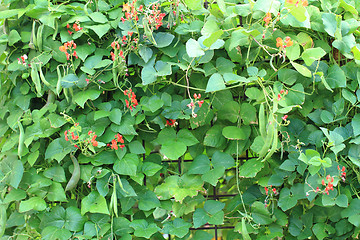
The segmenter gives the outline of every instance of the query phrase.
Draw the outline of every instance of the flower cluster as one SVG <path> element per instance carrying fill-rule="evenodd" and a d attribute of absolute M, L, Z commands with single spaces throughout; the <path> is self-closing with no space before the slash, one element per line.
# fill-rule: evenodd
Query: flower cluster
<path fill-rule="evenodd" d="M 66 55 L 67 60 L 71 59 L 70 58 L 70 56 L 74 56 L 77 60 L 78 56 L 75 50 L 77 46 L 76 43 L 75 44 L 73 40 L 65 43 L 63 44 L 65 45 L 60 46 L 59 49 L 60 51 L 65 53 Z"/>
<path fill-rule="evenodd" d="M 119 148 L 123 149 L 125 147 L 123 137 L 121 134 L 118 133 L 116 134 L 114 139 L 112 139 L 111 144 L 109 143 L 106 145 L 109 147 L 111 147 L 111 149 L 119 150 L 117 149 Z"/>
<path fill-rule="evenodd" d="M 69 35 L 72 35 L 74 32 L 73 31 L 77 32 L 78 31 L 80 31 L 84 28 L 80 27 L 80 25 L 76 23 L 74 23 L 72 27 L 72 29 L 70 25 L 71 24 L 67 24 L 66 27 L 68 30 Z M 74 30 L 72 31 L 70 30 Z"/>
<path fill-rule="evenodd" d="M 289 47 L 293 45 L 293 42 L 290 37 L 286 36 L 284 40 L 282 38 L 278 37 L 276 40 L 276 47 L 280 48 L 281 49 L 286 49 L 284 48 Z"/>
<path fill-rule="evenodd" d="M 127 20 L 134 19 L 136 21 L 138 21 L 139 20 L 138 13 L 144 11 L 143 6 L 144 5 L 139 5 L 141 6 L 137 9 L 136 10 L 135 4 L 137 1 L 138 0 L 134 0 L 130 3 L 130 5 L 128 1 L 128 3 L 123 4 L 123 10 L 125 13 L 125 18 L 122 17 L 121 19 L 123 23 Z"/>
<path fill-rule="evenodd" d="M 120 45 L 119 45 L 118 41 L 115 41 L 111 43 L 111 46 L 113 49 L 115 51 L 110 53 L 113 61 L 114 61 L 118 58 L 117 57 L 115 53 L 120 49 Z M 120 50 L 118 54 L 118 56 L 119 56 L 124 59 L 125 59 L 124 53 L 123 50 Z"/>
<path fill-rule="evenodd" d="M 25 54 L 23 55 L 19 58 L 17 58 L 19 64 L 21 64 L 25 66 L 29 65 L 27 66 L 31 67 L 31 65 L 26 63 L 25 59 L 26 61 L 28 58 L 29 57 Z"/>
<path fill-rule="evenodd" d="M 279 194 L 279 193 L 274 186 L 274 189 L 271 184 L 269 188 L 268 187 L 264 187 L 265 192 L 266 196 L 266 198 L 264 202 L 265 204 L 265 208 L 269 206 L 268 202 L 268 198 L 271 196 L 275 196 Z M 271 189 L 270 194 L 269 193 L 269 189 Z"/>
<path fill-rule="evenodd" d="M 323 193 L 323 194 L 327 193 L 325 194 L 329 195 L 329 190 L 334 190 L 333 187 L 334 177 L 332 177 L 329 175 L 327 175 L 326 178 L 327 183 L 326 184 L 324 179 L 322 179 L 322 185 L 325 186 L 326 186 Z M 317 188 L 316 191 L 319 191 L 319 188 Z"/>
<path fill-rule="evenodd" d="M 194 101 L 192 98 L 191 101 L 187 106 L 188 108 L 192 110 L 192 115 L 193 117 L 197 117 L 197 113 L 196 115 L 194 111 L 197 103 L 200 108 L 201 108 L 201 107 L 204 102 L 204 100 L 198 100 L 201 98 L 201 94 L 200 93 L 198 94 L 195 93 L 193 96 L 194 96 Z"/>
<path fill-rule="evenodd" d="M 147 18 L 150 25 L 155 27 L 157 29 L 164 24 L 163 23 L 162 21 L 163 19 L 166 15 L 165 13 L 161 13 L 161 9 L 160 11 L 159 8 L 160 4 L 153 4 L 152 7 L 152 11 L 151 9 L 150 13 Z"/>
<path fill-rule="evenodd" d="M 135 93 L 131 90 L 133 89 L 129 89 L 124 91 L 124 95 L 128 97 L 129 99 L 130 100 L 126 99 L 125 98 L 126 107 L 132 111 L 133 109 L 134 107 L 135 109 L 138 104 L 138 101 L 137 101 Z"/>
<path fill-rule="evenodd" d="M 88 133 L 88 137 L 89 135 L 91 139 L 90 141 L 93 146 L 96 147 L 98 146 L 98 142 L 96 140 L 97 135 L 95 134 L 96 133 L 90 130 Z"/>
<path fill-rule="evenodd" d="M 166 119 L 166 126 L 176 127 L 175 126 L 179 124 L 175 121 L 177 120 L 172 119 L 168 119 L 167 121 Z"/>
<path fill-rule="evenodd" d="M 344 183 L 346 179 L 346 172 L 345 171 L 346 169 L 344 165 L 341 169 L 341 170 L 340 170 L 340 166 L 338 164 L 338 170 L 340 171 L 341 171 L 341 173 L 340 177 Z"/>
<path fill-rule="evenodd" d="M 265 21 L 265 26 L 268 26 L 270 22 L 272 19 L 271 13 L 269 11 L 263 19 L 264 23 Z"/>
<path fill-rule="evenodd" d="M 299 3 L 301 3 L 301 5 L 305 7 L 308 6 L 308 1 L 306 0 L 286 0 L 286 3 L 290 4 L 294 4 L 296 8 L 297 7 L 299 6 Z"/>

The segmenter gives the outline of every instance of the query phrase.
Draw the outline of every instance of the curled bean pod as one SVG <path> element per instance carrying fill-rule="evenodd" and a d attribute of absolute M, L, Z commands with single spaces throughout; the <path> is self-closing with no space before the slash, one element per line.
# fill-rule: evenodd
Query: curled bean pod
<path fill-rule="evenodd" d="M 73 163 L 74 167 L 72 175 L 69 181 L 66 186 L 65 191 L 67 191 L 71 190 L 75 188 L 80 178 L 80 168 L 79 164 L 77 160 L 73 155 L 74 154 L 70 153 L 70 157 Z"/>
<path fill-rule="evenodd" d="M 24 129 L 20 121 L 18 121 L 19 133 L 19 138 L 18 151 L 18 155 L 21 160 L 22 153 L 24 148 L 24 144 L 25 138 Z"/>

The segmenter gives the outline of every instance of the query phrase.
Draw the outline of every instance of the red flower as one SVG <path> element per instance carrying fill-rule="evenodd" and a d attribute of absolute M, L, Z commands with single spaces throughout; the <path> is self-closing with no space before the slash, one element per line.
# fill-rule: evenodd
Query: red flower
<path fill-rule="evenodd" d="M 112 51 L 110 54 L 111 54 L 112 61 L 115 61 L 115 55 Z"/>
<path fill-rule="evenodd" d="M 268 195 L 268 188 L 266 187 L 264 187 L 266 195 Z"/>
<path fill-rule="evenodd" d="M 111 149 L 119 150 L 118 149 L 118 147 L 117 142 L 114 138 L 111 142 Z"/>
<path fill-rule="evenodd" d="M 72 35 L 74 33 L 72 31 L 68 30 L 69 35 Z"/>
<path fill-rule="evenodd" d="M 271 14 L 269 11 L 263 19 L 264 23 L 265 21 L 265 26 L 267 26 L 270 22 L 272 18 L 271 19 Z"/>
<path fill-rule="evenodd" d="M 176 120 L 172 119 L 168 119 L 170 120 L 166 120 L 166 125 L 169 126 L 174 126 L 176 122 Z"/>
<path fill-rule="evenodd" d="M 284 115 L 282 118 L 285 122 L 286 120 L 288 116 L 289 115 Z"/>
<path fill-rule="evenodd" d="M 201 107 L 204 102 L 204 100 L 202 100 L 198 102 L 199 107 Z"/>
<path fill-rule="evenodd" d="M 68 23 L 66 26 L 69 30 L 70 26 Z"/>
<path fill-rule="evenodd" d="M 277 192 L 276 188 L 273 188 L 272 190 L 274 194 L 277 194 Z"/>
<path fill-rule="evenodd" d="M 69 141 L 69 139 L 67 135 L 68 131 L 67 129 L 64 133 L 65 137 L 65 140 L 68 141 Z"/>
<path fill-rule="evenodd" d="M 96 141 L 92 141 L 92 145 L 95 147 L 99 146 L 98 145 L 98 142 Z"/>

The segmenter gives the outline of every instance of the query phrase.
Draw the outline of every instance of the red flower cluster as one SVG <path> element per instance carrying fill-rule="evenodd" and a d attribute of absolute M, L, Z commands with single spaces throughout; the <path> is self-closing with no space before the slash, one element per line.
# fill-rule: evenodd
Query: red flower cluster
<path fill-rule="evenodd" d="M 28 59 L 28 58 L 26 54 L 23 55 L 19 58 L 17 58 L 19 64 L 21 64 L 25 66 L 26 66 L 26 61 L 24 61 Z"/>
<path fill-rule="evenodd" d="M 118 41 L 115 41 L 111 43 L 111 46 L 113 49 L 115 51 L 110 53 L 113 61 L 117 60 L 116 59 L 116 55 L 117 54 L 113 53 L 120 49 L 120 45 L 119 45 Z M 118 54 L 121 58 L 125 59 L 125 57 L 123 51 L 124 50 L 120 50 L 119 54 Z"/>
<path fill-rule="evenodd" d="M 290 37 L 287 36 L 284 41 L 282 38 L 278 37 L 276 40 L 277 44 L 276 42 L 276 47 L 279 47 L 280 49 L 282 48 L 286 49 L 284 48 L 289 47 L 293 45 L 293 42 Z"/>
<path fill-rule="evenodd" d="M 123 10 L 125 13 L 125 19 L 122 17 L 121 19 L 123 23 L 127 20 L 131 19 L 135 19 L 133 20 L 138 21 L 138 11 L 141 12 L 143 11 L 143 5 L 139 5 L 141 6 L 137 9 L 135 8 L 135 4 L 137 1 L 138 0 L 133 0 L 130 4 L 128 3 L 123 4 Z"/>
<path fill-rule="evenodd" d="M 72 27 L 72 30 L 76 31 L 75 32 L 79 31 L 83 29 L 81 26 L 76 23 L 74 23 Z M 74 32 L 70 30 L 71 28 L 71 27 L 68 23 L 67 26 L 66 26 L 68 30 L 68 32 L 71 36 L 73 33 Z"/>
<path fill-rule="evenodd" d="M 295 4 L 296 7 L 298 7 L 298 5 L 301 1 L 301 5 L 305 7 L 308 6 L 308 1 L 306 0 L 297 0 L 295 3 L 294 0 L 286 0 L 286 3 L 291 4 Z"/>
<path fill-rule="evenodd" d="M 344 183 L 346 179 L 346 172 L 345 171 L 346 169 L 344 165 L 341 169 L 341 176 L 340 176 L 343 181 Z M 338 170 L 340 171 L 340 166 L 338 166 Z"/>
<path fill-rule="evenodd" d="M 172 127 L 177 125 L 177 124 L 176 120 L 172 119 L 168 119 L 170 120 L 166 120 L 166 124 L 167 126 L 171 126 Z"/>
<path fill-rule="evenodd" d="M 123 136 L 121 134 L 117 133 L 115 136 L 115 138 L 111 141 L 111 145 L 109 144 L 106 146 L 111 146 L 111 150 L 112 149 L 118 150 L 119 146 L 122 150 L 125 146 L 123 143 L 124 143 Z M 120 143 L 119 145 L 117 144 Z"/>
<path fill-rule="evenodd" d="M 334 177 L 332 177 L 329 175 L 327 175 L 326 178 L 327 183 L 326 185 L 324 178 L 322 181 L 322 185 L 325 186 L 326 186 L 326 187 L 323 194 L 327 193 L 325 194 L 329 195 L 329 190 L 333 190 L 333 185 Z"/>
<path fill-rule="evenodd" d="M 67 58 L 67 60 L 69 60 L 71 55 L 75 57 L 76 59 L 78 58 L 77 54 L 75 50 L 77 46 L 76 43 L 75 44 L 73 40 L 65 43 L 64 44 L 64 45 L 59 47 L 59 49 L 60 51 L 65 53 Z"/>
<path fill-rule="evenodd" d="M 278 194 L 278 193 L 276 189 L 277 188 L 272 188 L 272 186 L 270 186 L 270 188 L 275 196 L 276 195 Z M 269 189 L 266 187 L 264 187 L 264 188 L 266 195 L 268 195 Z"/>
<path fill-rule="evenodd" d="M 96 136 L 95 132 L 92 132 L 91 129 L 88 133 L 88 134 L 91 138 L 91 139 L 90 141 L 93 146 L 96 147 L 98 146 L 98 142 L 96 141 L 97 135 Z"/>
<path fill-rule="evenodd" d="M 153 7 L 152 8 L 151 13 L 148 17 L 147 19 L 148 19 L 150 25 L 155 24 L 156 29 L 158 29 L 161 25 L 162 27 L 163 21 L 162 23 L 163 18 L 167 15 L 165 13 L 161 13 L 161 9 L 160 11 L 159 8 L 160 4 L 155 4 L 151 6 Z"/>
<path fill-rule="evenodd" d="M 263 19 L 264 23 L 265 21 L 265 26 L 269 26 L 268 25 L 272 19 L 271 14 L 269 11 Z"/>
<path fill-rule="evenodd" d="M 71 131 L 67 130 L 64 132 L 65 138 L 66 139 L 64 140 L 69 141 L 68 133 L 69 134 L 71 135 L 71 139 L 76 141 L 77 139 L 78 141 L 79 136 L 75 136 L 74 132 L 69 132 Z"/>
<path fill-rule="evenodd" d="M 125 90 L 124 93 L 125 96 L 128 96 L 129 100 L 125 99 L 126 107 L 130 109 L 132 111 L 134 107 L 135 109 L 138 104 L 138 101 L 137 101 L 135 93 L 131 90 L 133 89 L 127 89 L 129 90 Z"/>

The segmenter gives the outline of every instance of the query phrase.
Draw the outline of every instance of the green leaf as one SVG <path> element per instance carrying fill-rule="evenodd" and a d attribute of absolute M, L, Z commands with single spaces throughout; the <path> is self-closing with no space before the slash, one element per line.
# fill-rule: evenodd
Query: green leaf
<path fill-rule="evenodd" d="M 208 81 L 206 88 L 206 92 L 213 92 L 225 89 L 226 87 L 222 76 L 218 73 L 214 73 L 210 78 Z"/>
<path fill-rule="evenodd" d="M 269 224 L 273 222 L 273 220 L 270 216 L 270 214 L 264 204 L 258 201 L 255 201 L 251 206 L 251 212 L 254 222 L 258 224 L 265 225 Z"/>
<path fill-rule="evenodd" d="M 226 153 L 218 151 L 216 151 L 212 156 L 211 162 L 214 167 L 224 167 L 225 169 L 230 168 L 235 166 L 235 162 L 232 156 Z"/>
<path fill-rule="evenodd" d="M 155 112 L 156 111 L 162 107 L 163 107 L 164 103 L 162 99 L 155 95 L 154 95 L 150 97 L 148 102 L 149 110 L 150 108 L 151 112 Z"/>
<path fill-rule="evenodd" d="M 343 97 L 353 105 L 356 103 L 357 99 L 355 95 L 351 92 L 345 88 L 344 89 L 343 87 L 342 92 Z"/>
<path fill-rule="evenodd" d="M 340 206 L 338 207 L 342 207 L 344 208 L 348 207 L 348 199 L 346 195 L 344 194 L 342 194 L 338 196 L 335 201 L 336 205 Z"/>
<path fill-rule="evenodd" d="M 197 196 L 203 185 L 203 181 L 201 180 L 200 176 L 196 175 L 191 175 L 185 174 L 181 177 L 174 175 L 166 178 L 164 184 L 158 185 L 155 189 L 155 193 L 160 196 L 160 200 L 165 199 L 169 199 L 172 197 L 174 197 L 176 201 L 183 202 L 184 198 L 188 196 L 191 197 Z"/>
<path fill-rule="evenodd" d="M 139 159 L 137 155 L 132 153 L 127 153 L 122 159 L 118 160 L 115 162 L 113 167 L 114 171 L 120 174 L 125 175 L 135 176 L 137 171 L 137 167 L 139 163 Z"/>
<path fill-rule="evenodd" d="M 239 175 L 240 177 L 251 178 L 255 177 L 258 172 L 264 167 L 264 162 L 258 159 L 249 159 L 251 160 L 247 160 L 245 163 L 240 166 L 239 171 Z"/>
<path fill-rule="evenodd" d="M 88 212 L 93 213 L 111 214 L 109 212 L 105 198 L 102 196 L 96 191 L 92 191 L 89 195 L 82 199 L 81 204 L 81 215 L 83 215 Z"/>
<path fill-rule="evenodd" d="M 257 0 L 253 6 L 253 11 L 258 10 L 259 10 L 265 13 L 269 12 L 275 14 L 277 14 L 279 10 L 280 6 L 280 2 L 277 0 Z"/>
<path fill-rule="evenodd" d="M 43 198 L 37 197 L 31 197 L 30 199 L 23 201 L 20 202 L 19 211 L 21 213 L 26 212 L 31 210 L 42 211 L 46 209 L 46 203 Z"/>
<path fill-rule="evenodd" d="M 324 223 L 316 223 L 312 228 L 312 230 L 317 238 L 317 239 L 321 240 L 327 237 L 328 237 L 328 235 L 325 230 L 326 224 Z"/>
<path fill-rule="evenodd" d="M 205 211 L 203 208 L 199 208 L 197 209 L 196 209 L 193 215 L 193 220 L 194 228 L 198 228 L 205 224 L 209 221 L 210 217 Z"/>
<path fill-rule="evenodd" d="M 311 78 L 312 76 L 311 71 L 307 68 L 304 66 L 294 62 L 291 62 L 291 63 L 296 70 L 302 75 L 306 77 Z"/>
<path fill-rule="evenodd" d="M 354 136 L 356 136 L 360 135 L 360 113 L 358 113 L 352 118 L 351 123 L 353 130 Z"/>
<path fill-rule="evenodd" d="M 189 57 L 191 57 L 191 58 L 203 56 L 205 53 L 202 49 L 199 43 L 194 39 L 190 38 L 186 43 L 186 51 Z"/>
<path fill-rule="evenodd" d="M 183 142 L 174 140 L 175 139 L 169 139 L 166 143 L 161 146 L 161 148 L 160 152 L 168 158 L 172 160 L 175 160 L 184 155 L 187 149 L 186 145 Z"/>
<path fill-rule="evenodd" d="M 337 29 L 337 25 L 336 16 L 334 13 L 322 13 L 322 20 L 325 27 L 325 30 L 330 36 L 335 37 L 335 33 Z"/>
<path fill-rule="evenodd" d="M 163 48 L 169 46 L 175 37 L 171 34 L 166 32 L 159 32 L 155 34 L 154 38 L 156 43 L 156 47 L 161 48 Z"/>
<path fill-rule="evenodd" d="M 256 121 L 256 108 L 252 105 L 250 103 L 244 102 L 243 104 L 242 102 L 240 109 L 241 109 L 240 114 L 240 115 L 244 122 L 244 124 L 248 125 Z M 250 128 L 248 131 L 248 134 L 250 134 Z M 245 130 L 247 130 L 246 127 Z"/>
<path fill-rule="evenodd" d="M 141 74 L 142 83 L 143 85 L 147 85 L 156 81 L 157 79 L 156 71 L 154 67 L 149 65 L 147 65 L 142 69 Z"/>
<path fill-rule="evenodd" d="M 224 209 L 225 205 L 225 203 L 219 201 L 211 200 L 207 200 L 204 205 L 204 210 L 208 213 L 212 215 L 213 215 Z"/>
<path fill-rule="evenodd" d="M 171 75 L 172 73 L 171 63 L 170 65 L 168 62 L 164 62 L 160 60 L 156 62 L 155 67 L 155 68 L 157 72 L 157 76 L 164 76 Z"/>
<path fill-rule="evenodd" d="M 301 56 L 304 61 L 307 66 L 313 65 L 311 64 L 316 60 L 318 60 L 323 57 L 326 53 L 322 48 L 318 47 L 317 48 L 313 48 L 307 49 L 303 52 Z"/>
<path fill-rule="evenodd" d="M 93 89 L 87 89 L 89 90 L 78 92 L 78 93 L 74 95 L 74 100 L 77 104 L 83 108 L 86 101 L 90 99 L 91 100 L 96 100 L 100 95 L 101 91 Z"/>
<path fill-rule="evenodd" d="M 139 194 L 139 201 L 138 206 L 140 210 L 145 211 L 149 211 L 154 208 L 159 207 L 161 206 L 160 202 L 156 194 L 152 191 L 147 190 L 146 192 L 141 192 L 143 193 Z"/>
<path fill-rule="evenodd" d="M 146 64 L 149 60 L 150 60 L 153 54 L 153 53 L 152 49 L 142 45 L 139 48 L 139 54 Z"/>
<path fill-rule="evenodd" d="M 134 235 L 137 237 L 143 237 L 148 239 L 154 234 L 160 230 L 160 228 L 154 223 L 149 224 L 146 220 L 142 219 L 140 220 L 134 220 L 128 225 L 131 227 L 135 230 Z"/>
<path fill-rule="evenodd" d="M 227 139 L 234 140 L 244 140 L 248 138 L 250 134 L 250 132 L 248 132 L 249 134 L 246 133 L 243 128 L 239 128 L 235 126 L 228 126 L 224 128 L 222 132 L 223 136 L 227 138 Z"/>
<path fill-rule="evenodd" d="M 144 154 L 145 152 L 145 150 L 142 144 L 138 141 L 132 141 L 132 142 L 128 144 L 129 149 L 131 153 L 138 154 Z"/>
<path fill-rule="evenodd" d="M 216 167 L 215 167 L 209 171 L 204 173 L 202 177 L 200 178 L 204 181 L 209 183 L 215 187 L 216 187 L 218 181 L 221 176 L 222 178 L 225 172 L 225 168 L 222 166 L 218 166 Z"/>
<path fill-rule="evenodd" d="M 47 240 L 55 240 L 53 239 L 60 240 L 64 240 L 71 239 L 72 234 L 71 233 L 69 230 L 65 229 L 60 229 L 56 227 L 52 226 L 48 226 L 42 230 L 41 235 L 42 239 Z"/>
<path fill-rule="evenodd" d="M 95 32 L 98 36 L 100 38 L 102 38 L 110 29 L 110 24 L 102 24 L 98 25 L 88 26 L 88 28 L 89 28 Z"/>
<path fill-rule="evenodd" d="M 171 226 L 167 227 L 164 223 L 164 229 L 168 228 L 168 233 L 172 235 L 174 235 L 180 238 L 182 238 L 189 232 L 189 228 L 190 228 L 192 224 L 188 222 L 187 222 L 181 218 L 176 218 L 170 223 L 168 224 Z"/>
<path fill-rule="evenodd" d="M 191 146 L 196 144 L 199 143 L 199 142 L 188 129 L 182 129 L 178 132 L 177 137 L 177 139 L 181 142 L 185 144 L 187 146 Z"/>
<path fill-rule="evenodd" d="M 332 89 L 333 88 L 340 88 L 338 87 L 345 88 L 346 86 L 346 77 L 344 72 L 338 65 L 334 64 L 328 69 L 328 73 L 325 79 L 326 79 L 326 81 Z"/>
<path fill-rule="evenodd" d="M 209 171 L 210 171 L 210 162 L 209 158 L 205 155 L 198 155 L 192 162 L 190 167 L 188 171 L 188 174 L 203 174 Z"/>
<path fill-rule="evenodd" d="M 58 182 L 64 182 L 66 181 L 65 172 L 63 168 L 61 166 L 57 165 L 58 166 L 51 167 L 47 169 L 43 172 L 44 176 Z"/>
<path fill-rule="evenodd" d="M 47 197 L 48 200 L 51 201 L 55 202 L 56 201 L 65 202 L 67 201 L 66 197 L 65 192 L 61 184 L 57 182 L 53 182 L 50 188 L 49 189 Z"/>
<path fill-rule="evenodd" d="M 65 76 L 61 79 L 61 86 L 64 88 L 69 88 L 75 85 L 79 80 L 79 79 L 76 75 L 72 74 L 69 74 Z"/>
<path fill-rule="evenodd" d="M 121 121 L 122 117 L 122 111 L 118 108 L 114 108 L 114 110 L 113 108 L 109 114 L 109 119 L 114 123 L 119 125 Z"/>
<path fill-rule="evenodd" d="M 185 3 L 188 8 L 192 10 L 201 10 L 203 8 L 202 5 L 202 1 L 200 0 L 185 0 Z"/>
<path fill-rule="evenodd" d="M 284 211 L 286 211 L 294 207 L 297 203 L 297 198 L 296 198 L 290 194 L 290 189 L 286 188 L 283 188 L 280 193 L 279 202 L 278 204 L 280 208 Z"/>
<path fill-rule="evenodd" d="M 226 140 L 222 135 L 222 126 L 218 125 L 215 125 L 209 129 L 206 133 L 205 137 L 204 138 L 204 145 L 207 146 L 218 148 L 223 144 L 224 144 Z"/>
<path fill-rule="evenodd" d="M 108 20 L 105 15 L 100 12 L 92 12 L 94 13 L 90 13 L 89 16 L 94 22 L 99 23 L 104 23 L 108 22 Z"/>
<path fill-rule="evenodd" d="M 156 174 L 161 168 L 162 170 L 162 166 L 158 164 L 151 162 L 144 162 L 142 168 L 142 172 L 147 176 L 152 176 Z"/>
<path fill-rule="evenodd" d="M 68 154 L 72 151 L 73 148 L 72 145 L 67 142 L 62 138 L 58 138 L 54 140 L 53 140 L 48 146 L 45 152 L 45 159 L 54 159 L 58 161 L 59 162 Z"/>
<path fill-rule="evenodd" d="M 203 41 L 203 44 L 207 47 L 211 49 L 216 49 L 212 47 L 213 44 L 222 36 L 223 32 L 223 30 L 219 30 L 215 32 L 214 32 L 208 37 Z M 215 48 L 217 49 L 219 48 Z"/>
<path fill-rule="evenodd" d="M 8 41 L 9 46 L 12 46 L 17 42 L 21 40 L 21 37 L 18 32 L 14 29 L 10 31 L 9 36 L 8 35 L 9 43 Z"/>
<path fill-rule="evenodd" d="M 360 227 L 360 214 L 356 214 L 358 215 L 353 215 L 348 218 L 350 219 L 348 219 L 350 223 L 357 227 Z"/>
<path fill-rule="evenodd" d="M 219 110 L 218 118 L 220 119 L 227 120 L 233 123 L 237 122 L 237 121 L 240 116 L 240 106 L 237 102 L 233 101 L 229 101 L 231 102 L 228 102 L 220 109 Z"/>

